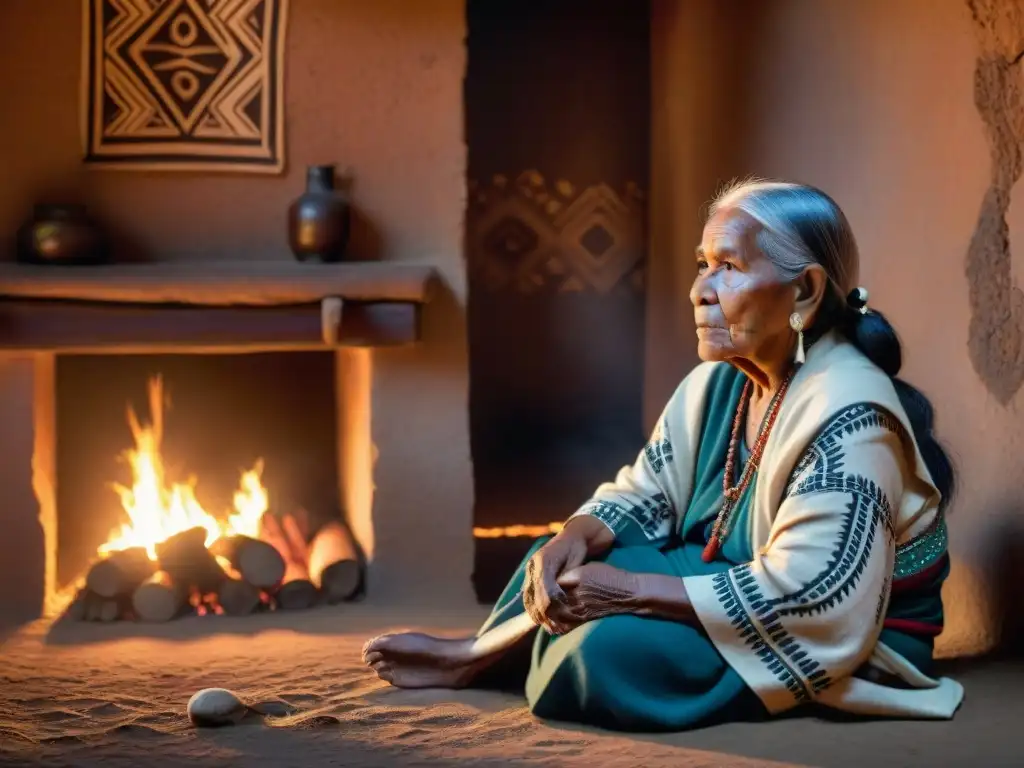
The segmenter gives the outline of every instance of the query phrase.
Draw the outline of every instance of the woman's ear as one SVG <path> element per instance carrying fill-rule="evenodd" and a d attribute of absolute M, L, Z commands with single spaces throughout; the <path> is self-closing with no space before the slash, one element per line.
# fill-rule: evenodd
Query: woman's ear
<path fill-rule="evenodd" d="M 818 265 L 814 265 L 805 269 L 795 282 L 796 297 L 795 302 L 795 310 L 804 317 L 806 325 L 810 325 L 814 318 L 823 300 L 828 282 L 828 278 L 823 268 Z"/>

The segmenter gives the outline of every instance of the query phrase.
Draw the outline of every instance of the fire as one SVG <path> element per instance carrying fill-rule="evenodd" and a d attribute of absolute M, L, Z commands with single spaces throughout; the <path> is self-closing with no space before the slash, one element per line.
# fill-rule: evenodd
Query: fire
<path fill-rule="evenodd" d="M 562 530 L 565 524 L 557 521 L 546 525 L 518 525 L 488 528 L 482 527 L 474 527 L 473 534 L 475 538 L 496 538 L 521 537 L 538 538 L 545 535 L 556 534 Z"/>
<path fill-rule="evenodd" d="M 145 547 L 152 559 L 156 560 L 156 545 L 176 534 L 195 527 L 205 528 L 207 532 L 206 545 L 210 545 L 221 536 L 239 534 L 258 537 L 261 520 L 268 507 L 268 495 L 261 482 L 262 460 L 241 475 L 239 488 L 234 495 L 234 509 L 222 522 L 207 513 L 195 497 L 195 478 L 183 484 L 167 482 L 161 452 L 164 398 L 162 378 L 157 375 L 148 382 L 148 395 L 152 424 L 141 425 L 132 407 L 128 406 L 127 419 L 135 445 L 123 454 L 130 466 L 133 480 L 130 487 L 114 484 L 113 489 L 119 495 L 122 507 L 130 521 L 113 532 L 107 542 L 99 548 L 100 555 L 133 547 Z"/>

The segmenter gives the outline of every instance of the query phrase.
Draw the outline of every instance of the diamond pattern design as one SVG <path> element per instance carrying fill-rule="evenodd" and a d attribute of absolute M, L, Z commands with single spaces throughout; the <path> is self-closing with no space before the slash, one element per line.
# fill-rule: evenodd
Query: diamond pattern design
<path fill-rule="evenodd" d="M 86 162 L 124 167 L 277 172 L 283 170 L 283 56 L 288 0 L 82 0 L 86 7 L 85 29 L 88 60 L 86 82 Z"/>
<path fill-rule="evenodd" d="M 511 285 L 521 292 L 533 292 L 549 286 L 563 292 L 592 291 L 606 295 L 620 287 L 630 292 L 642 292 L 645 287 L 643 268 L 644 243 L 643 224 L 645 213 L 638 190 L 631 186 L 632 195 L 621 196 L 604 183 L 578 190 L 576 186 L 564 180 L 557 182 L 552 193 L 538 172 L 523 173 L 517 184 L 508 184 L 504 177 L 497 177 L 491 188 L 484 190 L 476 183 L 469 184 L 476 197 L 471 202 L 467 221 L 470 270 L 494 290 Z"/>
<path fill-rule="evenodd" d="M 605 227 L 598 223 L 589 228 L 580 238 L 579 243 L 589 253 L 596 258 L 599 258 L 606 254 L 615 243 L 614 237 L 608 231 Z"/>

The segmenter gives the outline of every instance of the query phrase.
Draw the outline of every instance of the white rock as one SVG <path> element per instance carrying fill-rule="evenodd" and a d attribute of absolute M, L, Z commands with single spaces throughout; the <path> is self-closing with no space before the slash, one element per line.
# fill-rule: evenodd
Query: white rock
<path fill-rule="evenodd" d="M 187 713 L 190 720 L 196 727 L 212 727 L 236 724 L 242 720 L 249 708 L 235 694 L 227 689 L 219 688 L 207 688 L 199 691 L 192 696 L 187 705 Z"/>

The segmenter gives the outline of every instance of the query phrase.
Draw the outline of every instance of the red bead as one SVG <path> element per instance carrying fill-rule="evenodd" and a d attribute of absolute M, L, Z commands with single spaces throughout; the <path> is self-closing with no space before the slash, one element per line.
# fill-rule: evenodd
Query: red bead
<path fill-rule="evenodd" d="M 702 552 L 702 560 L 706 563 L 710 563 L 714 561 L 720 551 L 721 545 L 717 535 L 712 535 Z"/>

